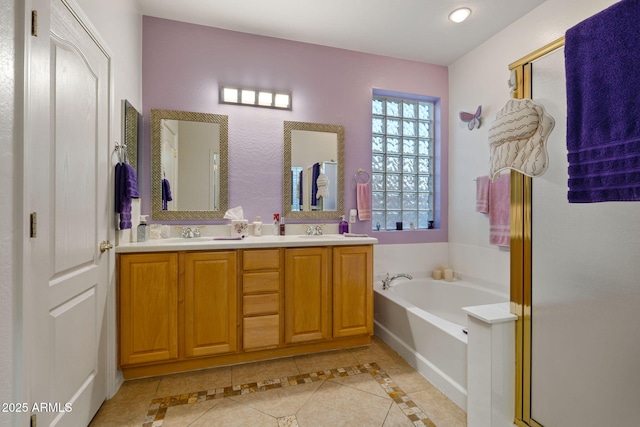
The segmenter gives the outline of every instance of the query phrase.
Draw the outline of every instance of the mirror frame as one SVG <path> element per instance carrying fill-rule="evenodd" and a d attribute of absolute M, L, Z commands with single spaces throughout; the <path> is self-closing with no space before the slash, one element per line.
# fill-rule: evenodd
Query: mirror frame
<path fill-rule="evenodd" d="M 223 219 L 225 213 L 228 209 L 228 116 L 216 114 L 191 112 L 173 110 L 151 109 L 151 173 L 152 191 L 151 204 L 152 210 L 151 219 L 156 220 L 192 220 Z M 162 173 L 161 154 L 162 150 L 161 137 L 161 123 L 162 119 L 212 123 L 220 124 L 220 205 L 218 210 L 162 210 Z"/>
<path fill-rule="evenodd" d="M 283 216 L 289 219 L 340 219 L 344 213 L 344 127 L 340 125 L 320 124 L 316 123 L 289 121 L 284 121 L 284 143 L 283 166 Z M 292 199 L 291 192 L 284 189 L 290 189 L 292 184 L 291 176 L 292 130 L 311 131 L 333 133 L 337 133 L 338 176 L 337 189 L 338 193 L 337 202 L 337 209 L 334 211 L 292 211 L 291 208 Z"/>
<path fill-rule="evenodd" d="M 128 163 L 138 172 L 138 151 L 139 131 L 141 128 L 141 115 L 132 105 L 127 99 L 122 100 L 124 132 L 123 139 L 126 149 Z"/>

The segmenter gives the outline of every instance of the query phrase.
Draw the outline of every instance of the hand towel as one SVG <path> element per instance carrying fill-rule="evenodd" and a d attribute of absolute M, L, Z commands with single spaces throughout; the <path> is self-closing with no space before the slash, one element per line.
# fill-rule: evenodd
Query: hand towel
<path fill-rule="evenodd" d="M 488 176 L 481 176 L 476 179 L 476 211 L 483 213 L 489 213 L 489 193 L 490 181 Z"/>
<path fill-rule="evenodd" d="M 366 237 L 370 237 L 366 234 L 362 233 L 350 233 L 346 232 L 348 233 L 343 233 L 343 236 L 346 237 L 359 237 L 361 238 Z"/>
<path fill-rule="evenodd" d="M 489 196 L 489 211 L 490 233 L 490 244 L 505 247 L 510 247 L 510 173 L 506 173 L 498 176 L 495 180 L 490 183 Z"/>
<path fill-rule="evenodd" d="M 304 203 L 304 194 L 303 189 L 304 191 L 303 182 L 303 172 L 301 171 L 300 170 L 298 183 L 299 191 L 299 209 L 302 210 Z"/>
<path fill-rule="evenodd" d="M 313 207 L 317 206 L 317 200 L 318 196 L 317 193 L 318 191 L 317 180 L 320 174 L 320 163 L 315 163 L 312 168 L 311 187 L 311 203 L 310 203 Z"/>
<path fill-rule="evenodd" d="M 371 220 L 371 193 L 369 181 L 365 183 L 357 183 L 357 200 L 358 218 L 360 221 Z"/>
<path fill-rule="evenodd" d="M 134 168 L 126 163 L 118 163 L 115 168 L 115 207 L 116 213 L 119 213 L 119 229 L 123 230 L 132 228 L 132 221 L 131 217 L 132 201 L 133 198 L 139 198 L 137 186 L 137 176 Z"/>
<path fill-rule="evenodd" d="M 637 118 L 640 110 L 640 74 L 636 71 L 640 54 L 640 26 L 637 21 L 640 14 L 640 0 L 623 0 L 571 28 L 565 34 L 565 68 L 567 84 L 567 143 L 569 167 L 569 183 L 568 200 L 572 203 L 580 203 L 614 201 L 640 201 L 640 122 Z"/>
<path fill-rule="evenodd" d="M 171 190 L 169 181 L 166 179 L 162 179 L 161 185 L 162 189 L 162 210 L 167 210 L 168 208 L 168 202 L 173 200 L 172 199 Z"/>

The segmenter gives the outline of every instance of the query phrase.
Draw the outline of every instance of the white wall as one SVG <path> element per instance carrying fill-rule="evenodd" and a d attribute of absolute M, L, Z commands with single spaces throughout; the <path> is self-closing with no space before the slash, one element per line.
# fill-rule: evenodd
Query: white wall
<path fill-rule="evenodd" d="M 14 73 L 15 43 L 15 0 L 0 0 L 0 67 L 0 200 L 4 201 L 0 205 L 0 342 L 4 343 L 0 347 L 0 402 L 9 402 L 16 401 L 13 394 L 14 376 L 13 364 L 14 360 L 14 330 L 17 313 L 14 300 L 17 296 L 15 289 L 16 276 L 14 243 L 16 239 L 14 222 L 17 217 L 16 206 L 17 191 L 14 187 L 15 155 L 15 141 L 14 114 L 15 102 L 14 98 L 15 82 Z M 10 414 L 0 413 L 0 426 L 10 426 L 12 420 Z"/>
<path fill-rule="evenodd" d="M 450 127 L 449 212 L 449 263 L 459 272 L 476 277 L 493 288 L 509 292 L 509 251 L 489 245 L 489 224 L 487 215 L 475 212 L 475 177 L 488 174 L 489 160 L 488 130 L 497 112 L 509 98 L 508 80 L 510 75 L 508 65 L 537 49 L 563 36 L 566 30 L 586 18 L 616 2 L 611 0 L 549 0 L 454 63 L 449 68 L 451 119 Z M 471 131 L 458 118 L 459 111 L 474 112 L 479 104 L 483 107 L 481 128 Z"/>
<path fill-rule="evenodd" d="M 405 244 L 383 245 L 376 245 L 374 252 L 374 274 L 376 280 L 380 280 L 388 273 L 391 275 L 398 273 L 409 273 L 417 276 L 424 275 L 430 275 L 432 270 L 439 267 L 440 265 L 448 263 L 448 243 L 422 243 L 420 244 Z"/>
<path fill-rule="evenodd" d="M 540 248 L 537 252 L 538 268 L 534 272 L 534 292 L 533 393 L 532 416 L 546 426 L 636 425 L 634 412 L 638 389 L 637 358 L 640 348 L 627 332 L 637 330 L 636 302 L 638 296 L 637 273 L 631 274 L 637 243 L 635 227 L 616 227 L 608 223 L 631 223 L 626 207 L 612 204 L 592 204 L 588 206 L 566 206 L 566 176 L 555 180 L 556 200 L 534 203 L 534 216 L 549 213 L 543 206 L 554 205 L 554 217 L 548 219 L 554 229 L 534 231 L 533 238 Z M 475 175 L 486 174 L 489 154 L 487 131 L 496 112 L 508 98 L 508 64 L 561 37 L 568 28 L 613 4 L 613 0 L 548 0 L 542 5 L 450 66 L 450 94 L 452 118 L 460 110 L 473 111 L 479 103 L 483 105 L 485 121 L 481 130 L 470 132 L 452 119 L 450 145 L 450 262 L 469 269 L 488 260 L 494 260 L 498 269 L 504 264 L 508 272 L 508 253 L 488 246 L 488 225 L 485 217 L 473 211 L 474 188 L 472 179 Z M 566 172 L 566 150 L 563 146 L 566 116 L 556 112 L 557 129 L 552 134 L 555 143 L 548 174 L 534 182 L 534 187 L 546 189 L 544 182 L 559 175 L 554 165 Z M 584 212 L 597 210 L 602 218 L 616 221 L 598 221 Z M 482 272 L 499 278 L 503 272 L 496 270 Z M 508 287 L 508 276 L 504 275 L 502 284 Z M 559 217 L 556 204 L 564 209 Z M 607 222 L 607 227 L 593 226 Z M 564 103 L 560 93 L 558 104 Z M 618 269 L 618 263 L 627 265 Z"/>

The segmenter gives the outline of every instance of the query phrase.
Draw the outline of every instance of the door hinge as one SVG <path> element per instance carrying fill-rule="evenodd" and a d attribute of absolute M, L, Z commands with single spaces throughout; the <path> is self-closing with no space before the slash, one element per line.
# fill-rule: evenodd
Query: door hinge
<path fill-rule="evenodd" d="M 33 238 L 37 237 L 37 213 L 33 211 L 30 215 L 30 237 Z"/>
<path fill-rule="evenodd" d="M 38 34 L 38 14 L 37 10 L 32 10 L 31 15 L 31 35 L 37 38 Z"/>
<path fill-rule="evenodd" d="M 37 427 L 36 424 L 36 419 L 37 415 L 36 414 L 32 414 L 30 418 L 30 427 Z"/>

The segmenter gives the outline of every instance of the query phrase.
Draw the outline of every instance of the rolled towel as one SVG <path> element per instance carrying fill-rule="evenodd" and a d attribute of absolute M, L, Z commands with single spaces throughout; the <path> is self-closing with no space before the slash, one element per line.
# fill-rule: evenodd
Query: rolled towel
<path fill-rule="evenodd" d="M 316 181 L 318 190 L 317 193 L 317 197 L 321 197 L 321 198 L 325 199 L 329 197 L 329 180 L 327 176 L 327 175 L 321 173 L 318 177 Z"/>

